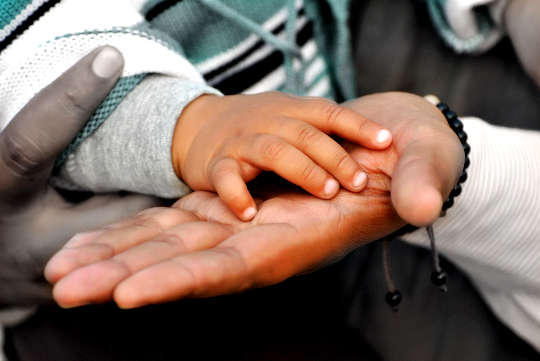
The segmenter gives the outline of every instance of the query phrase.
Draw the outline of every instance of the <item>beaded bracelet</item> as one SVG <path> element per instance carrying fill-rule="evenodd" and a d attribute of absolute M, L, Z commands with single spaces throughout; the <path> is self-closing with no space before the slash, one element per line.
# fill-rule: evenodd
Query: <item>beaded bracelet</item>
<path fill-rule="evenodd" d="M 459 119 L 456 113 L 451 110 L 447 104 L 441 102 L 435 96 L 429 95 L 424 98 L 436 106 L 442 113 L 446 119 L 450 127 L 458 137 L 463 148 L 465 159 L 463 169 L 457 183 L 451 192 L 447 200 L 443 203 L 441 217 L 445 216 L 447 210 L 453 206 L 455 197 L 459 196 L 462 191 L 462 184 L 466 181 L 468 176 L 466 171 L 470 165 L 469 155 L 471 148 L 467 141 L 468 137 L 464 130 L 463 124 Z M 390 273 L 389 253 L 388 250 L 389 239 L 408 233 L 418 228 L 411 225 L 407 225 L 387 238 L 383 240 L 383 263 L 385 278 L 388 289 L 385 300 L 394 311 L 397 311 L 402 299 L 400 291 L 396 289 Z M 439 257 L 436 246 L 433 225 L 428 225 L 426 229 L 430 242 L 430 246 L 432 251 L 433 265 L 434 270 L 430 277 L 433 284 L 437 286 L 443 292 L 447 292 L 447 275 L 441 267 Z"/>

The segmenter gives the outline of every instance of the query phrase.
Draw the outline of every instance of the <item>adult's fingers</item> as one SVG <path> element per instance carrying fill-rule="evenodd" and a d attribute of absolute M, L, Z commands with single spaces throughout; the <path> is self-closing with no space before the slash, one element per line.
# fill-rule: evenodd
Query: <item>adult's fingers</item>
<path fill-rule="evenodd" d="M 251 287 L 277 283 L 299 271 L 295 261 L 293 268 L 289 264 L 278 261 L 290 244 L 299 244 L 298 234 L 294 228 L 284 224 L 269 224 L 247 229 L 227 239 L 222 245 L 206 250 L 184 254 L 143 269 L 120 283 L 114 293 L 114 299 L 121 308 L 132 308 L 146 305 L 171 301 L 186 297 L 208 297 L 241 291 Z"/>
<path fill-rule="evenodd" d="M 111 300 L 114 289 L 120 282 L 143 268 L 148 267 L 179 255 L 209 248 L 214 246 L 228 237 L 232 234 L 230 227 L 215 223 L 203 222 L 189 222 L 172 228 L 162 233 L 150 240 L 127 250 L 109 259 L 78 269 L 62 279 L 55 285 L 54 292 L 55 299 L 61 306 L 72 307 L 90 303 L 102 302 Z M 173 273 L 166 277 L 175 277 Z"/>
<path fill-rule="evenodd" d="M 10 200 L 22 200 L 22 195 L 32 194 L 45 184 L 56 157 L 72 140 L 112 88 L 120 75 L 123 67 L 123 56 L 115 49 L 110 47 L 102 47 L 91 52 L 33 98 L 15 117 L 0 135 L 0 197 Z"/>
<path fill-rule="evenodd" d="M 173 208 L 150 208 L 134 216 L 104 229 L 100 229 L 87 233 L 79 233 L 66 243 L 64 247 L 51 258 L 45 269 L 45 276 L 49 282 L 54 283 L 69 273 L 76 269 L 98 261 L 110 258 L 119 253 L 142 242 L 150 240 L 164 230 L 179 224 L 198 219 L 192 213 Z M 84 222 L 87 217 L 91 217 L 88 212 L 83 211 L 76 216 Z M 113 212 L 122 207 L 122 203 L 112 203 Z M 101 212 L 107 212 L 104 207 L 95 209 Z M 83 229 L 92 229 L 92 227 L 86 227 Z"/>

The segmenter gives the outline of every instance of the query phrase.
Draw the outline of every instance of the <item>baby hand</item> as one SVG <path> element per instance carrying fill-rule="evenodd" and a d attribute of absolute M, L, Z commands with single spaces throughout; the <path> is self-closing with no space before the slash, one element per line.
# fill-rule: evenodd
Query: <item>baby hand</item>
<path fill-rule="evenodd" d="M 361 168 L 341 146 L 327 134 L 334 134 L 365 147 L 376 150 L 387 148 L 392 142 L 392 133 L 350 109 L 341 106 L 327 99 L 310 97 L 299 97 L 277 92 L 270 92 L 253 95 L 218 96 L 208 95 L 201 96 L 184 109 L 175 129 L 172 147 L 172 159 L 176 174 L 194 190 L 215 191 L 229 208 L 241 219 L 247 221 L 251 220 L 257 212 L 255 203 L 245 183 L 255 178 L 262 171 L 273 171 L 285 179 L 299 186 L 316 197 L 328 200 L 338 194 L 339 184 L 350 191 L 359 192 L 366 186 L 367 176 Z"/>

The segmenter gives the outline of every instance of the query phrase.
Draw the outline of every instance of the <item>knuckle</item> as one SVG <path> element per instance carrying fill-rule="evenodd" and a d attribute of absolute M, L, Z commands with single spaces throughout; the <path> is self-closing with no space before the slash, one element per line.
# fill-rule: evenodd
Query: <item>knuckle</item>
<path fill-rule="evenodd" d="M 362 129 L 368 125 L 369 123 L 368 119 L 367 119 L 363 117 L 355 117 L 356 120 L 357 118 L 356 125 L 358 130 Z"/>
<path fill-rule="evenodd" d="M 329 124 L 333 124 L 339 120 L 341 116 L 344 111 L 344 108 L 340 106 L 335 102 L 327 99 L 318 100 L 321 111 L 324 115 L 326 119 Z"/>
<path fill-rule="evenodd" d="M 82 95 L 80 90 L 75 88 L 76 89 L 68 89 L 58 98 L 61 108 L 68 114 L 76 117 L 85 115 L 89 114 L 92 110 L 87 107 L 82 101 Z"/>
<path fill-rule="evenodd" d="M 285 143 L 282 142 L 275 138 L 265 136 L 261 136 L 257 138 L 256 150 L 258 149 L 263 158 L 269 161 L 274 161 L 280 158 L 284 151 L 286 147 Z"/>
<path fill-rule="evenodd" d="M 218 181 L 225 178 L 229 177 L 232 175 L 234 175 L 235 171 L 234 167 L 230 160 L 220 160 L 213 166 L 212 175 L 214 181 Z"/>
<path fill-rule="evenodd" d="M 335 165 L 335 169 L 345 169 L 349 167 L 350 165 L 350 156 L 345 152 L 341 152 L 336 156 Z"/>
<path fill-rule="evenodd" d="M 133 226 L 140 227 L 145 229 L 154 230 L 162 232 L 170 227 L 180 223 L 186 219 L 186 212 L 177 208 L 157 207 L 139 213 L 135 216 L 131 224 Z"/>
<path fill-rule="evenodd" d="M 159 221 L 158 222 L 155 218 L 144 215 L 137 215 L 134 220 L 133 225 L 134 226 L 142 228 L 151 229 L 155 229 L 160 231 L 164 231 L 164 229 Z"/>
<path fill-rule="evenodd" d="M 317 169 L 318 171 L 318 167 L 313 163 L 308 163 L 302 170 L 301 174 L 302 178 L 306 181 L 313 181 L 317 179 L 318 174 Z"/>
<path fill-rule="evenodd" d="M 175 233 L 167 232 L 163 234 L 162 234 L 158 237 L 152 240 L 152 242 L 157 243 L 161 243 L 167 246 L 168 246 L 184 251 L 188 250 L 187 244 L 186 243 L 184 239 Z"/>
<path fill-rule="evenodd" d="M 44 157 L 45 155 L 41 148 L 27 137 L 19 132 L 7 134 L 1 138 L 1 143 L 2 141 L 0 156 L 7 168 L 19 176 L 24 177 L 32 176 L 46 166 Z"/>
<path fill-rule="evenodd" d="M 315 128 L 306 124 L 305 124 L 299 127 L 297 138 L 300 143 L 301 144 L 308 145 L 319 142 L 322 134 Z"/>

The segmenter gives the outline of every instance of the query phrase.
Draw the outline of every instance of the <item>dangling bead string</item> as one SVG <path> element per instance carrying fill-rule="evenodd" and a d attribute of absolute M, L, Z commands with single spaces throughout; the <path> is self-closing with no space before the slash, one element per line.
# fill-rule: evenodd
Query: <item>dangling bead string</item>
<path fill-rule="evenodd" d="M 430 240 L 431 254 L 432 252 L 433 268 L 434 270 L 431 275 L 431 280 L 434 285 L 438 286 L 441 292 L 447 292 L 447 275 L 442 269 L 440 265 L 440 260 L 436 245 L 434 233 L 432 224 L 426 227 L 427 234 Z"/>
<path fill-rule="evenodd" d="M 426 227 L 426 229 L 427 233 L 430 240 L 430 244 L 432 255 L 433 263 L 433 267 L 435 271 L 440 272 L 441 270 L 440 266 L 440 262 L 438 252 L 436 246 L 434 233 L 432 224 Z"/>
<path fill-rule="evenodd" d="M 383 266 L 385 279 L 388 291 L 385 297 L 386 302 L 388 303 L 394 312 L 399 311 L 399 305 L 402 299 L 401 293 L 396 289 L 394 282 L 391 275 L 391 271 L 389 259 L 389 239 L 385 238 L 383 241 L 382 255 L 383 257 Z"/>
<path fill-rule="evenodd" d="M 388 251 L 389 245 L 389 240 L 384 238 L 383 243 L 383 264 L 384 274 L 386 282 L 387 287 L 389 292 L 393 292 L 396 290 L 394 281 L 393 280 L 391 274 L 391 270 L 389 262 L 389 249 Z"/>
<path fill-rule="evenodd" d="M 467 141 L 468 137 L 464 130 L 463 124 L 455 113 L 446 104 L 441 102 L 438 98 L 432 95 L 429 95 L 424 98 L 437 107 L 445 117 L 450 127 L 458 137 L 462 145 L 465 157 L 464 166 L 460 178 L 447 199 L 443 204 L 441 217 L 445 216 L 447 211 L 454 203 L 454 198 L 460 195 L 462 191 L 462 184 L 467 180 L 468 176 L 466 171 L 470 165 L 469 155 L 471 148 Z M 383 240 L 383 262 L 384 272 L 388 289 L 385 299 L 395 312 L 398 310 L 398 306 L 402 299 L 401 293 L 396 289 L 391 276 L 389 261 L 389 241 L 392 237 L 401 236 L 406 233 L 416 230 L 417 228 L 411 225 L 407 225 L 393 234 L 388 238 Z M 425 227 L 430 240 L 433 263 L 433 271 L 431 275 L 431 280 L 434 285 L 438 286 L 442 292 L 447 292 L 447 275 L 445 271 L 441 269 L 439 256 L 436 245 L 433 226 Z"/>

